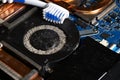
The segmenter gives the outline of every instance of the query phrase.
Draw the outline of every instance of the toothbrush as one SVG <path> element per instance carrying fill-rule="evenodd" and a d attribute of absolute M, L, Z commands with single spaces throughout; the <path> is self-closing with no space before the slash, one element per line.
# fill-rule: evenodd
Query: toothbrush
<path fill-rule="evenodd" d="M 65 19 L 69 17 L 69 11 L 62 7 L 56 4 L 50 2 L 48 3 L 38 0 L 2 0 L 3 3 L 7 3 L 6 2 L 10 3 L 14 2 L 23 3 L 35 6 L 44 8 L 43 11 L 43 18 L 48 21 L 55 23 L 62 24 L 63 23 Z"/>

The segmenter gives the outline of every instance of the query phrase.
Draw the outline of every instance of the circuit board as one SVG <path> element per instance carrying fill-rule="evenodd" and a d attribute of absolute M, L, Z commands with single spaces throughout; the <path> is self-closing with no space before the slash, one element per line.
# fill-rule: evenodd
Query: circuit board
<path fill-rule="evenodd" d="M 120 33 L 120 7 L 117 5 L 113 7 L 110 11 L 111 12 L 108 12 L 105 16 L 100 19 L 98 19 L 96 24 L 95 25 L 95 26 L 98 30 L 98 34 L 91 37 L 94 38 L 95 40 L 102 41 L 103 39 L 106 40 L 108 43 L 109 44 L 105 46 L 118 53 L 119 53 L 120 43 L 120 35 L 119 37 Z M 112 48 L 110 47 L 115 46 Z"/>
<path fill-rule="evenodd" d="M 91 20 L 91 25 L 90 23 L 86 23 L 81 20 L 76 19 L 76 17 L 75 16 L 70 19 L 73 20 L 78 23 L 77 27 L 80 32 L 81 36 L 84 37 L 89 36 L 99 42 L 103 45 L 116 52 L 116 53 L 120 53 L 119 50 L 120 52 L 120 35 L 119 37 L 120 33 L 120 9 L 119 0 L 118 1 L 116 0 L 116 1 L 111 4 L 111 5 L 106 8 L 106 10 L 105 10 Z"/>
<path fill-rule="evenodd" d="M 8 59 L 10 57 L 12 56 L 14 62 L 19 61 L 29 69 L 28 72 L 32 72 L 32 69 L 34 69 L 46 80 L 100 80 L 97 78 L 99 78 L 120 60 L 120 0 L 42 0 L 48 2 L 52 2 L 61 6 L 69 10 L 70 14 L 69 18 L 65 20 L 64 24 L 55 24 L 50 22 L 43 19 L 42 13 L 42 9 L 34 6 L 17 3 L 7 4 L 0 3 L 0 52 L 8 55 L 8 58 L 6 57 L 1 59 L 1 53 L 0 56 L 0 62 L 6 61 L 5 66 L 7 63 L 8 67 L 2 67 L 5 65 L 1 64 L 0 65 L 0 73 L 1 75 L 1 70 L 11 77 L 15 79 L 29 80 L 27 79 L 21 79 L 25 76 L 21 76 L 21 78 L 16 77 L 16 73 L 20 75 L 17 71 L 13 69 L 13 70 L 9 69 L 9 65 L 12 65 L 13 68 L 15 67 L 13 62 L 9 63 Z M 15 72 L 14 75 L 10 76 L 12 71 Z M 21 64 L 15 66 L 19 68 Z M 28 73 L 32 76 L 35 76 L 30 73 Z M 46 30 L 41 30 L 39 29 L 44 29 Z M 68 54 L 66 54 L 67 52 L 68 50 Z M 21 72 L 19 73 L 22 73 L 22 69 Z"/>

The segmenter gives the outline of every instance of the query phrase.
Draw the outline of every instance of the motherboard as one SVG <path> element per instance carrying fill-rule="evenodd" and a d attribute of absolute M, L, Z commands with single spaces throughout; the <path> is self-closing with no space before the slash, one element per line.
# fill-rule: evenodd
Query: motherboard
<path fill-rule="evenodd" d="M 43 0 L 46 2 L 52 2 L 56 4 L 61 6 L 66 9 L 70 12 L 70 17 L 65 20 L 63 24 L 58 24 L 46 21 L 43 18 L 42 8 L 37 7 L 29 5 L 18 3 L 9 3 L 3 4 L 5 3 L 0 2 L 0 80 L 4 80 L 8 79 L 13 80 L 66 80 L 102 80 L 100 77 L 115 65 L 120 59 L 120 0 Z M 6 74 L 6 77 L 2 76 Z"/>
<path fill-rule="evenodd" d="M 70 16 L 70 19 L 76 23 L 78 25 L 76 26 L 80 32 L 81 37 L 84 37 L 89 36 L 96 40 L 97 41 L 101 43 L 107 47 L 111 49 L 117 53 L 119 53 L 119 36 L 120 16 L 119 18 L 120 14 L 120 9 L 119 0 L 114 1 L 110 0 L 109 1 L 105 0 L 100 1 L 98 0 L 89 0 L 85 2 L 85 1 L 82 2 L 81 0 L 68 0 L 64 1 L 60 0 L 56 1 L 58 0 L 50 0 L 68 9 L 70 9 L 71 13 L 73 13 L 74 14 Z M 69 5 L 62 5 L 62 3 L 64 4 L 65 2 Z M 78 5 L 78 1 L 79 2 L 81 1 L 81 5 L 80 2 Z M 115 49 L 111 48 L 114 47 Z"/>

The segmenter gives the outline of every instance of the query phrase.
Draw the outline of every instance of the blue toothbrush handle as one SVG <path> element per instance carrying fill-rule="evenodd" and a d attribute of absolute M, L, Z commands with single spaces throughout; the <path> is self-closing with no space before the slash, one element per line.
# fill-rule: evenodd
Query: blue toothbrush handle
<path fill-rule="evenodd" d="M 14 0 L 14 2 L 25 3 L 25 0 Z"/>

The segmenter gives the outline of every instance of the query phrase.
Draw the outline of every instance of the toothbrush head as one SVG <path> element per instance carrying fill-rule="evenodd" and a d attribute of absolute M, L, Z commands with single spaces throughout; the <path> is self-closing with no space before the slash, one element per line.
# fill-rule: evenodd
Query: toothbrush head
<path fill-rule="evenodd" d="M 48 3 L 47 7 L 44 9 L 43 10 L 43 16 L 45 20 L 55 23 L 62 24 L 63 23 L 65 19 L 69 17 L 69 11 L 62 7 L 53 3 Z"/>

